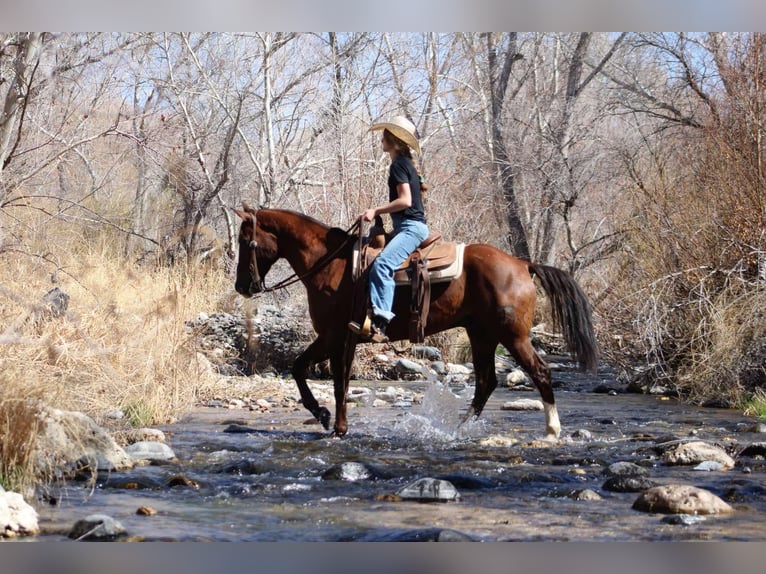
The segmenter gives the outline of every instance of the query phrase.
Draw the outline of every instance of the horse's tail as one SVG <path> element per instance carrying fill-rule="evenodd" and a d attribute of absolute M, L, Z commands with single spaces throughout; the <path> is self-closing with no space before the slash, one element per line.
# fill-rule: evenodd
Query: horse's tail
<path fill-rule="evenodd" d="M 582 290 L 569 273 L 560 269 L 540 264 L 529 264 L 530 273 L 538 277 L 543 288 L 550 300 L 554 323 L 562 332 L 568 349 L 576 358 L 582 370 L 595 372 L 597 367 L 598 353 L 591 317 L 591 306 Z"/>

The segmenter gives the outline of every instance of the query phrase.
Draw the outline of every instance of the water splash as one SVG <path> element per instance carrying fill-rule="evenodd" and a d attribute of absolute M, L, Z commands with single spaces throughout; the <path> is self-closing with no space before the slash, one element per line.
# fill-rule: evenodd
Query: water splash
<path fill-rule="evenodd" d="M 445 444 L 480 436 L 485 430 L 484 423 L 480 420 L 471 419 L 461 424 L 468 402 L 468 397 L 453 393 L 448 387 L 439 382 L 431 382 L 425 391 L 420 405 L 416 405 L 398 422 L 393 426 L 393 433 L 398 436 L 407 436 L 410 440 L 428 444 Z"/>

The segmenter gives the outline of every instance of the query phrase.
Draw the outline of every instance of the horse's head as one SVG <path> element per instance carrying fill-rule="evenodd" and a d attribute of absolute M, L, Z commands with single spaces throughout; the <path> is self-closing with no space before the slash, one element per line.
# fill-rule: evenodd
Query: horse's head
<path fill-rule="evenodd" d="M 238 240 L 239 245 L 237 271 L 235 282 L 235 290 L 243 296 L 248 297 L 263 291 L 265 275 L 271 267 L 276 259 L 276 242 L 274 236 L 262 230 L 259 224 L 256 210 L 243 203 L 243 210 L 233 210 L 242 220 Z"/>

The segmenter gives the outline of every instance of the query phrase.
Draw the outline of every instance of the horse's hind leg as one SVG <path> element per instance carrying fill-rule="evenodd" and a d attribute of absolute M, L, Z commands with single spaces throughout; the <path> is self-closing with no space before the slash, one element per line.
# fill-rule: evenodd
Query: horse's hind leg
<path fill-rule="evenodd" d="M 546 438 L 554 439 L 559 437 L 561 428 L 551 383 L 550 369 L 537 353 L 533 347 L 527 336 L 510 335 L 501 341 L 520 365 L 531 377 L 541 396 L 544 406 L 546 421 Z"/>
<path fill-rule="evenodd" d="M 309 346 L 293 363 L 292 373 L 296 381 L 302 402 L 305 408 L 310 411 L 323 426 L 328 431 L 331 417 L 330 411 L 325 407 L 320 407 L 309 387 L 307 383 L 308 373 L 309 369 L 314 365 L 328 358 L 325 342 L 320 338 L 316 338 Z"/>
<path fill-rule="evenodd" d="M 471 346 L 476 382 L 474 396 L 469 410 L 463 419 L 465 421 L 472 416 L 478 417 L 481 413 L 492 393 L 497 388 L 497 381 L 495 369 L 495 351 L 498 341 L 481 332 L 481 329 L 469 328 L 468 333 Z"/>

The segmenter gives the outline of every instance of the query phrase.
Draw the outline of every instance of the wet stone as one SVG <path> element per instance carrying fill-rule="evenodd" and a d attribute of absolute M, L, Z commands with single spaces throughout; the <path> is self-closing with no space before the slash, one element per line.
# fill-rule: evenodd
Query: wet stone
<path fill-rule="evenodd" d="M 591 489 L 583 489 L 579 490 L 576 490 L 569 493 L 568 497 L 574 500 L 583 501 L 597 501 L 603 499 L 601 495 Z"/>
<path fill-rule="evenodd" d="M 124 447 L 125 452 L 135 461 L 139 461 L 164 462 L 172 460 L 176 458 L 174 451 L 167 445 L 161 442 L 149 441 L 140 441 Z"/>
<path fill-rule="evenodd" d="M 640 476 L 612 476 L 602 485 L 602 489 L 613 492 L 643 492 L 651 488 L 658 486 L 658 483 L 648 478 Z"/>
<path fill-rule="evenodd" d="M 681 444 L 667 451 L 663 455 L 663 462 L 669 465 L 695 465 L 707 461 L 717 461 L 721 463 L 723 469 L 729 469 L 734 467 L 734 461 L 722 448 L 700 441 L 692 442 Z"/>
<path fill-rule="evenodd" d="M 396 493 L 401 499 L 424 502 L 444 502 L 458 500 L 460 495 L 454 486 L 448 481 L 431 478 L 421 478 L 409 484 L 401 489 Z"/>
<path fill-rule="evenodd" d="M 666 524 L 685 526 L 693 526 L 705 521 L 706 517 L 697 515 L 681 514 L 675 514 L 663 518 L 662 522 Z"/>
<path fill-rule="evenodd" d="M 375 473 L 361 462 L 347 461 L 334 466 L 323 473 L 322 478 L 325 480 L 341 480 L 351 482 L 363 480 L 369 480 L 375 478 Z"/>
<path fill-rule="evenodd" d="M 645 468 L 634 463 L 626 461 L 621 461 L 610 464 L 604 471 L 604 475 L 616 477 L 617 476 L 631 476 L 635 477 L 648 476 L 650 472 Z"/>
<path fill-rule="evenodd" d="M 734 509 L 720 498 L 707 490 L 688 485 L 664 485 L 652 488 L 642 493 L 632 506 L 633 510 L 656 513 L 705 515 L 712 514 L 726 514 L 734 512 Z"/>
<path fill-rule="evenodd" d="M 502 405 L 501 410 L 510 411 L 540 411 L 544 410 L 543 404 L 540 400 L 532 399 L 517 399 L 519 400 L 507 401 Z"/>
<path fill-rule="evenodd" d="M 744 448 L 740 454 L 740 456 L 745 456 L 752 457 L 759 456 L 763 457 L 766 456 L 766 442 L 757 442 L 751 444 Z"/>
<path fill-rule="evenodd" d="M 126 530 L 120 522 L 109 516 L 104 514 L 94 514 L 77 521 L 69 532 L 68 537 L 77 540 L 100 541 L 113 541 L 118 539 L 127 535 Z"/>

